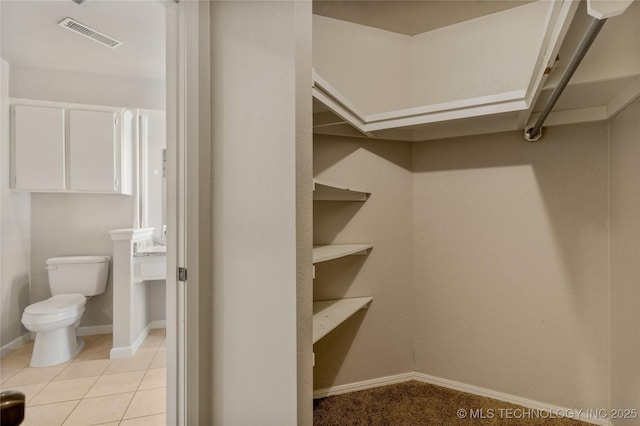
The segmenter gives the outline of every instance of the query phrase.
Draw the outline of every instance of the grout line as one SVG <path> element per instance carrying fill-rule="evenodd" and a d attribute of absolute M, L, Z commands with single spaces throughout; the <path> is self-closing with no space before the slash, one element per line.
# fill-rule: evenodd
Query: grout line
<path fill-rule="evenodd" d="M 75 404 L 67 416 L 63 419 L 61 424 L 64 424 L 80 405 L 82 401 L 115 395 L 119 395 L 133 393 L 133 394 L 119 420 L 113 420 L 120 423 L 126 420 L 136 419 L 164 414 L 166 416 L 166 409 L 161 413 L 148 414 L 143 416 L 133 417 L 129 419 L 124 418 L 134 399 L 138 392 L 163 388 L 164 386 L 166 394 L 166 385 L 145 389 L 140 388 L 148 372 L 155 369 L 166 368 L 166 363 L 159 367 L 150 368 L 155 358 L 166 344 L 166 334 L 161 343 L 155 348 L 151 348 L 154 352 L 151 360 L 144 369 L 140 370 L 125 371 L 120 373 L 130 373 L 134 371 L 143 371 L 144 373 L 134 392 L 118 392 L 111 394 L 92 397 L 87 397 L 87 395 L 101 377 L 110 375 L 105 373 L 112 361 L 113 360 L 109 359 L 107 365 L 98 376 L 81 377 L 58 380 L 54 380 L 58 377 L 68 368 L 76 362 L 93 361 L 97 360 L 82 360 L 80 361 L 76 358 L 79 357 L 82 351 L 66 363 L 68 364 L 46 382 L 32 384 L 37 385 L 43 384 L 43 387 L 34 394 L 30 400 L 32 400 L 44 390 L 51 383 L 71 380 L 95 378 L 93 383 L 80 399 L 72 399 L 65 401 L 52 402 L 33 406 L 36 407 L 66 403 L 75 402 Z M 31 367 L 27 364 L 26 366 L 19 368 L 17 374 Z M 31 352 L 29 352 L 29 357 L 31 356 Z M 119 373 L 110 373 L 114 375 Z"/>
<path fill-rule="evenodd" d="M 69 413 L 62 421 L 60 424 L 61 426 L 64 425 L 64 424 L 75 410 L 77 409 L 81 401 L 82 400 L 78 400 L 76 404 Z"/>

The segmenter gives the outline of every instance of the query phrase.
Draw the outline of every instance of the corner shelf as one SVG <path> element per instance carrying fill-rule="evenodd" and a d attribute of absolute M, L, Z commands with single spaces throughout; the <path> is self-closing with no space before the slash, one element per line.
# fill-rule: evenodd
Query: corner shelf
<path fill-rule="evenodd" d="M 369 192 L 354 189 L 315 179 L 313 181 L 314 190 L 313 195 L 313 201 L 366 201 L 370 194 Z"/>
<path fill-rule="evenodd" d="M 366 308 L 373 299 L 372 297 L 360 297 L 356 298 L 349 298 L 334 300 L 317 301 L 313 303 L 313 343 L 315 343 L 353 315 L 359 310 Z"/>
<path fill-rule="evenodd" d="M 363 244 L 346 244 L 324 245 L 313 246 L 313 264 L 327 261 L 351 255 L 366 255 L 369 249 L 373 248 L 373 244 L 367 243 Z"/>

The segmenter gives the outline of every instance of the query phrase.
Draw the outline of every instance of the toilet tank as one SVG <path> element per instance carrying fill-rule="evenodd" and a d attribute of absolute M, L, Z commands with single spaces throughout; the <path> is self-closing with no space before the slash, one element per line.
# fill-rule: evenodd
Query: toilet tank
<path fill-rule="evenodd" d="M 99 295 L 105 291 L 109 272 L 110 256 L 100 256 L 70 256 L 50 258 L 46 260 L 49 280 L 49 284 L 52 295 L 77 293 L 87 296 Z"/>

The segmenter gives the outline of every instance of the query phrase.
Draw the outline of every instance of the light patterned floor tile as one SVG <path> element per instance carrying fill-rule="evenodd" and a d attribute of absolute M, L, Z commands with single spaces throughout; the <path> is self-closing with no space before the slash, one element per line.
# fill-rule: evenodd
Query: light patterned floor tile
<path fill-rule="evenodd" d="M 143 343 L 140 345 L 139 350 L 148 349 L 158 349 L 165 339 L 163 335 L 156 334 L 152 334 L 150 333 L 145 339 Z"/>
<path fill-rule="evenodd" d="M 65 380 L 89 377 L 96 377 L 101 375 L 107 367 L 110 361 L 108 360 L 92 360 L 88 361 L 81 361 L 73 362 L 69 365 L 58 375 L 54 379 L 54 381 Z"/>
<path fill-rule="evenodd" d="M 120 426 L 166 426 L 166 416 L 163 412 L 163 414 L 159 414 L 155 415 L 123 420 L 120 424 Z"/>
<path fill-rule="evenodd" d="M 31 358 L 31 352 L 12 352 L 12 353 L 0 359 L 0 369 L 20 369 L 24 368 L 28 366 Z"/>
<path fill-rule="evenodd" d="M 153 369 L 166 367 L 166 351 L 157 351 L 149 367 Z"/>
<path fill-rule="evenodd" d="M 29 405 L 39 405 L 65 401 L 78 400 L 83 398 L 97 379 L 97 377 L 91 377 L 87 378 L 83 378 L 51 382 L 44 387 L 31 401 Z"/>
<path fill-rule="evenodd" d="M 0 384 L 2 384 L 9 379 L 14 376 L 22 370 L 20 369 L 0 369 Z"/>
<path fill-rule="evenodd" d="M 166 368 L 159 368 L 155 369 L 148 369 L 141 383 L 139 388 L 140 390 L 151 389 L 161 387 L 166 387 Z"/>
<path fill-rule="evenodd" d="M 125 414 L 124 419 L 127 419 L 152 415 L 166 412 L 166 388 L 156 388 L 158 389 L 141 390 L 136 393 L 132 401 Z"/>
<path fill-rule="evenodd" d="M 65 426 L 84 426 L 117 421 L 121 419 L 132 398 L 135 393 L 131 392 L 94 398 L 83 399 L 71 413 L 64 423 Z"/>
<path fill-rule="evenodd" d="M 25 396 L 25 402 L 28 404 L 31 399 L 41 390 L 47 385 L 41 382 L 41 384 L 37 384 L 21 386 L 14 386 L 10 388 L 6 388 L 0 387 L 2 391 L 9 390 L 17 391 L 23 393 Z"/>
<path fill-rule="evenodd" d="M 65 420 L 76 406 L 79 401 L 71 401 L 66 402 L 30 407 L 25 412 L 25 419 L 21 426 L 61 426 Z"/>
<path fill-rule="evenodd" d="M 95 360 L 110 360 L 110 347 L 104 346 L 105 347 L 85 348 L 73 359 L 73 362 L 77 362 Z"/>
<path fill-rule="evenodd" d="M 137 353 L 132 357 L 112 360 L 103 374 L 111 374 L 135 371 L 146 370 L 152 362 L 155 351 L 150 351 L 146 350 L 142 353 Z"/>
<path fill-rule="evenodd" d="M 35 368 L 28 367 L 23 369 L 5 382 L 4 381 L 3 386 L 20 386 L 43 383 L 48 383 L 68 365 L 68 363 L 64 363 L 56 366 Z"/>
<path fill-rule="evenodd" d="M 106 347 L 110 349 L 113 345 L 113 339 L 111 334 L 107 334 L 103 335 L 87 336 L 82 337 L 85 341 L 85 348 L 88 350 L 92 350 L 98 348 L 104 348 Z"/>
<path fill-rule="evenodd" d="M 137 390 L 142 380 L 145 373 L 144 371 L 133 371 L 135 372 L 120 373 L 108 375 L 104 375 L 98 378 L 94 385 L 90 389 L 86 396 L 88 398 L 127 392 L 133 392 Z"/>
<path fill-rule="evenodd" d="M 115 426 L 146 426 L 165 425 L 166 419 L 166 333 L 164 329 L 150 330 L 145 342 L 133 357 L 126 359 L 110 360 L 109 355 L 112 344 L 112 335 L 84 336 L 85 346 L 82 352 L 71 361 L 57 366 L 41 368 L 28 367 L 33 346 L 33 340 L 17 349 L 0 361 L 5 368 L 0 369 L 0 389 L 18 391 L 25 394 L 28 408 L 24 426 L 86 425 Z M 126 413 L 127 419 L 122 420 Z"/>

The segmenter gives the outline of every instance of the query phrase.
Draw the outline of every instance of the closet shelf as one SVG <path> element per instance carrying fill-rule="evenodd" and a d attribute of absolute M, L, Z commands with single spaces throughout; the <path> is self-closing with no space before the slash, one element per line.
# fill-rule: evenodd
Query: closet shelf
<path fill-rule="evenodd" d="M 347 298 L 343 299 L 319 301 L 313 302 L 313 343 L 315 343 L 353 315 L 359 310 L 366 308 L 373 299 L 372 297 L 360 297 L 356 298 Z"/>
<path fill-rule="evenodd" d="M 364 244 L 347 244 L 325 245 L 313 246 L 313 264 L 331 260 L 351 255 L 367 255 L 369 249 L 373 248 L 373 244 L 368 243 Z"/>
<path fill-rule="evenodd" d="M 314 185 L 313 200 L 320 201 L 366 201 L 370 194 L 369 192 L 354 189 L 343 186 L 314 179 L 313 182 Z"/>

